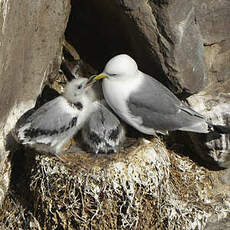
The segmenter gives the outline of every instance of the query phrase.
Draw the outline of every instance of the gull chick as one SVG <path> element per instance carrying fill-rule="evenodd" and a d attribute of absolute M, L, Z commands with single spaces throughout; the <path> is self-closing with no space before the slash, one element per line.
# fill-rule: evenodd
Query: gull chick
<path fill-rule="evenodd" d="M 18 142 L 33 148 L 40 152 L 45 152 L 55 154 L 60 154 L 73 136 L 80 130 L 92 112 L 93 107 L 92 102 L 94 97 L 96 98 L 95 92 L 91 90 L 91 86 L 86 78 L 79 78 L 67 83 L 64 94 L 46 103 L 39 108 L 37 110 L 26 116 L 22 116 L 16 124 L 13 134 Z"/>
<path fill-rule="evenodd" d="M 94 80 L 103 79 L 102 86 L 105 99 L 114 112 L 123 120 L 144 134 L 153 135 L 157 133 L 165 134 L 169 131 L 178 130 L 202 133 L 208 133 L 211 131 L 215 131 L 219 133 L 230 133 L 230 127 L 212 124 L 206 121 L 205 117 L 184 104 L 167 88 L 155 79 L 139 70 L 135 61 L 129 56 L 125 54 L 121 54 L 114 57 L 107 63 L 102 73 L 96 76 Z"/>
<path fill-rule="evenodd" d="M 83 145 L 86 151 L 97 154 L 109 154 L 118 152 L 125 140 L 125 131 L 124 127 L 120 122 L 118 118 L 113 114 L 107 106 L 105 100 L 95 101 L 93 104 L 94 108 L 94 112 L 93 112 L 88 120 L 84 125 L 81 131 L 81 137 Z"/>

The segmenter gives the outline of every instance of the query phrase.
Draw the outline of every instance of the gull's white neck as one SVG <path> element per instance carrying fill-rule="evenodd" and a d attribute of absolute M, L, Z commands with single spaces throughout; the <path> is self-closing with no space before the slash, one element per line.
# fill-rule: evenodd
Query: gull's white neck
<path fill-rule="evenodd" d="M 113 110 L 117 113 L 124 119 L 126 119 L 121 115 L 128 112 L 127 110 L 127 106 L 125 104 L 128 99 L 129 95 L 134 92 L 139 87 L 142 82 L 142 72 L 138 71 L 136 75 L 122 76 L 111 78 L 103 79 L 102 85 L 103 89 L 104 96 L 107 102 Z"/>

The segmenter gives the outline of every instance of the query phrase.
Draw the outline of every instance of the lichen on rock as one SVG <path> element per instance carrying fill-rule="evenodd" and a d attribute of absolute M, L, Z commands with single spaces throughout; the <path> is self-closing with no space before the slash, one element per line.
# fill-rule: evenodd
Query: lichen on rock
<path fill-rule="evenodd" d="M 207 118 L 210 123 L 221 125 L 230 126 L 230 104 L 229 100 L 230 98 L 229 89 L 230 89 L 228 80 L 224 84 L 218 83 L 213 84 L 198 94 L 192 96 L 188 98 L 189 102 L 195 110 L 202 114 Z M 197 152 L 203 159 L 214 162 L 221 167 L 226 168 L 230 167 L 230 134 L 224 134 L 210 133 L 208 134 L 190 134 L 195 148 Z"/>

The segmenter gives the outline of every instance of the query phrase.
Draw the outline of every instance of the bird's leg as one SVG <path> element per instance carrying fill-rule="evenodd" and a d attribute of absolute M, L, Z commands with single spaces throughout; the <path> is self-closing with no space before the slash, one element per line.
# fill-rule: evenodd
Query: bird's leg
<path fill-rule="evenodd" d="M 66 152 L 69 148 L 70 150 L 70 148 L 74 143 L 74 141 L 72 137 L 63 147 L 61 150 L 61 152 Z"/>
<path fill-rule="evenodd" d="M 79 146 L 78 148 L 76 141 L 75 142 L 74 138 L 71 138 L 67 143 L 62 149 L 60 154 L 73 153 L 84 152 Z"/>

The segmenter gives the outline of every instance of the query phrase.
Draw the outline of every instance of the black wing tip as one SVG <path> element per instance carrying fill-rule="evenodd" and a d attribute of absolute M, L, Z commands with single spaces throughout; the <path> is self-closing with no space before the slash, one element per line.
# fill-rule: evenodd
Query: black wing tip
<path fill-rule="evenodd" d="M 216 125 L 212 125 L 212 126 L 214 130 L 215 131 L 221 134 L 230 134 L 230 126 Z"/>

